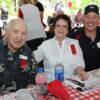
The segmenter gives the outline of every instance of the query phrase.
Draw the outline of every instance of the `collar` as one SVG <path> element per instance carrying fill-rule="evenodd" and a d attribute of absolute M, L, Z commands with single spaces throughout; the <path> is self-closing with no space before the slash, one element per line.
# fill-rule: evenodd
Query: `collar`
<path fill-rule="evenodd" d="M 66 41 L 66 36 L 62 41 L 62 43 Z M 54 35 L 54 40 L 58 42 L 59 42 L 55 37 Z"/>

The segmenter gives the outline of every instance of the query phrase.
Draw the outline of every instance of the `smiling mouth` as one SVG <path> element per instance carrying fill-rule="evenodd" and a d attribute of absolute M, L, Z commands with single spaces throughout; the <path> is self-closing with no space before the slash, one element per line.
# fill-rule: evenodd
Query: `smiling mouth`
<path fill-rule="evenodd" d="M 15 42 L 17 45 L 23 43 L 21 42 Z"/>
<path fill-rule="evenodd" d="M 65 32 L 59 32 L 59 34 L 63 34 Z"/>
<path fill-rule="evenodd" d="M 88 27 L 89 25 L 91 27 L 95 25 L 92 23 L 88 23 Z"/>

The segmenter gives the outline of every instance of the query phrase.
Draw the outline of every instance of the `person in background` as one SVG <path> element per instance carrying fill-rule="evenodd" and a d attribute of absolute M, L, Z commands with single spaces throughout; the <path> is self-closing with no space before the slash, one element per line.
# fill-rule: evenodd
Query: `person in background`
<path fill-rule="evenodd" d="M 2 28 L 0 26 L 0 39 L 2 39 Z"/>
<path fill-rule="evenodd" d="M 55 6 L 55 12 L 58 13 L 62 11 L 63 11 L 63 2 L 61 1 L 57 1 L 57 2 Z"/>
<path fill-rule="evenodd" d="M 6 6 L 4 5 L 2 5 L 1 12 L 1 20 L 7 20 L 8 18 L 8 11 Z"/>
<path fill-rule="evenodd" d="M 32 3 L 38 8 L 40 15 L 41 21 L 45 29 L 46 26 L 43 21 L 44 15 L 44 8 L 42 3 L 37 0 L 32 0 Z"/>
<path fill-rule="evenodd" d="M 79 43 L 82 49 L 85 62 L 85 71 L 89 71 L 100 68 L 100 27 L 97 26 L 100 17 L 99 16 L 99 10 L 98 6 L 94 4 L 91 4 L 87 6 L 86 5 L 83 17 L 83 21 L 84 27 L 81 28 L 76 31 L 76 33 L 70 34 L 70 37 L 75 38 L 79 40 Z"/>
<path fill-rule="evenodd" d="M 3 24 L 2 20 L 0 20 L 0 39 L 2 39 L 2 34 Z"/>
<path fill-rule="evenodd" d="M 85 80 L 88 78 L 88 74 L 84 71 L 85 64 L 84 63 L 83 55 L 80 47 L 78 41 L 70 38 L 66 37 L 66 34 L 67 36 L 71 28 L 71 22 L 70 18 L 66 15 L 65 14 L 61 14 L 57 16 L 56 17 L 53 24 L 54 30 L 54 34 L 55 34 L 53 38 L 45 41 L 40 45 L 36 51 L 33 51 L 34 56 L 37 62 L 40 62 L 42 59 L 44 62 L 44 68 L 46 72 L 48 75 L 48 79 L 49 81 L 53 80 L 54 78 L 54 73 L 55 67 L 58 62 L 62 63 L 62 64 L 64 67 L 64 76 L 65 78 L 69 76 L 69 78 L 75 71 L 77 74 L 80 78 L 80 79 Z M 50 78 L 51 80 L 49 80 Z M 69 72 L 69 75 L 68 74 Z"/>
<path fill-rule="evenodd" d="M 81 9 L 80 8 L 76 15 L 75 20 L 75 27 L 79 27 L 82 26 L 82 17 L 83 17 Z"/>
<path fill-rule="evenodd" d="M 12 92 L 22 88 L 25 88 L 30 86 L 34 83 L 35 71 L 34 73 L 35 69 L 33 68 L 37 67 L 34 65 L 36 64 L 34 58 L 32 58 L 31 53 L 32 55 L 32 51 L 26 46 L 25 41 L 26 43 L 27 32 L 25 24 L 22 19 L 16 18 L 17 19 L 12 19 L 8 24 L 5 29 L 5 32 L 6 42 L 2 40 L 0 40 L 0 94 L 8 92 Z"/>
<path fill-rule="evenodd" d="M 31 0 L 20 0 L 19 3 L 21 5 L 18 11 L 18 17 L 22 18 L 24 21 L 27 27 L 27 33 L 28 31 L 27 40 L 27 45 L 33 50 L 37 49 L 37 46 L 41 44 L 44 40 L 46 38 L 46 34 L 42 24 L 41 22 L 40 15 L 38 8 L 32 4 Z"/>

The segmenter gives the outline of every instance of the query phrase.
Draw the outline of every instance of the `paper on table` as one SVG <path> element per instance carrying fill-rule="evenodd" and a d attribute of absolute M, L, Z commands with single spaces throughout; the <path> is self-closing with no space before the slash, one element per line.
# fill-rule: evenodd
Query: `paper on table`
<path fill-rule="evenodd" d="M 77 81 L 83 83 L 78 76 L 73 74 L 73 76 L 72 74 L 69 78 L 65 78 L 64 82 L 65 84 L 65 85 L 69 86 L 67 85 L 71 86 L 76 89 L 77 88 L 81 86 L 77 84 L 76 84 L 73 82 L 67 79 L 72 79 Z"/>
<path fill-rule="evenodd" d="M 94 90 L 98 88 L 100 88 L 100 77 L 96 77 L 94 73 L 95 73 L 95 71 L 93 72 L 89 72 L 89 79 L 85 81 L 81 81 L 78 76 L 72 76 L 71 78 L 80 82 L 85 83 L 85 87 L 82 88 L 84 94 L 85 93 L 86 93 Z M 75 88 L 78 88 L 79 86 L 67 80 L 65 80 L 65 85 L 69 85 Z"/>
<path fill-rule="evenodd" d="M 65 78 L 64 84 L 65 82 L 65 86 L 71 86 L 76 89 L 76 88 L 80 87 L 79 86 L 66 79 Z"/>
<path fill-rule="evenodd" d="M 100 90 L 100 77 L 96 77 L 95 74 L 95 70 L 94 72 L 90 72 L 89 75 L 89 79 L 85 81 L 83 82 L 85 82 L 85 86 L 83 90 L 85 90 L 82 92 L 86 93 L 94 90 L 99 88 Z"/>

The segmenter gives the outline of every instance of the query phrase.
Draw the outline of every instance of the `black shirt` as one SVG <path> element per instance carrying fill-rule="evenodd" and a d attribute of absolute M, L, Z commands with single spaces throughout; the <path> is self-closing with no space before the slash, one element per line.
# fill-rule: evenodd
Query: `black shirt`
<path fill-rule="evenodd" d="M 7 46 L 7 45 L 4 44 L 2 40 L 0 40 L 0 94 L 3 91 L 16 91 L 16 90 L 21 88 L 25 88 L 27 85 L 32 84 L 34 83 L 34 79 L 35 75 L 32 68 L 33 68 L 33 63 L 35 63 L 31 61 L 35 60 L 31 58 L 32 51 L 26 46 L 24 46 L 15 52 L 16 53 L 11 52 Z"/>

